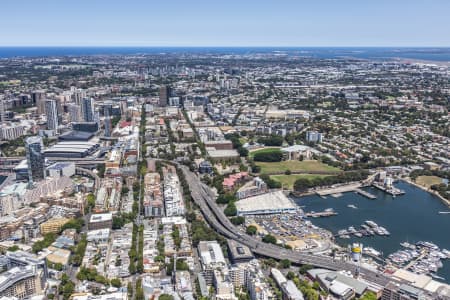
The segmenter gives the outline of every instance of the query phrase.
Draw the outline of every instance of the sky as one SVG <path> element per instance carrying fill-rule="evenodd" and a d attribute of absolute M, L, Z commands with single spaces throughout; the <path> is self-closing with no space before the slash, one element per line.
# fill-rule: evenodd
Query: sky
<path fill-rule="evenodd" d="M 450 0 L 222 0 L 21 0 L 1 0 L 0 35 L 0 46 L 199 46 L 283 46 L 287 47 L 366 46 L 383 47 L 387 46 L 402 47 L 420 46 L 433 47 L 450 47 Z"/>

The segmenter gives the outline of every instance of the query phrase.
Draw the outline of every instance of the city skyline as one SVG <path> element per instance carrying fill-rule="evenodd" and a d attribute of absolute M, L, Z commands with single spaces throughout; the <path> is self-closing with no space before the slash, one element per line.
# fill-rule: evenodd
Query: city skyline
<path fill-rule="evenodd" d="M 193 1 L 185 2 L 176 0 L 153 3 L 137 0 L 125 3 L 118 1 L 79 1 L 75 7 L 67 3 L 49 0 L 39 2 L 23 1 L 5 1 L 2 6 L 7 13 L 0 21 L 0 26 L 9 29 L 0 34 L 0 47 L 11 46 L 57 46 L 72 47 L 77 46 L 142 47 L 278 47 L 449 47 L 450 43 L 446 37 L 450 24 L 446 14 L 450 7 L 450 3 L 440 0 L 434 1 L 432 5 L 424 1 L 393 1 L 361 2 L 352 0 L 338 3 L 324 0 L 312 3 L 287 1 L 282 5 L 274 1 L 229 1 L 225 4 L 211 3 L 204 1 Z"/>

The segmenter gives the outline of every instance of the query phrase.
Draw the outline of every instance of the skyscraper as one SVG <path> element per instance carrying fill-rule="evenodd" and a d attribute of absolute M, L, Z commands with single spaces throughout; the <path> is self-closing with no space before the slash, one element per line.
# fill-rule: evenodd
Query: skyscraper
<path fill-rule="evenodd" d="M 70 122 L 74 123 L 75 122 L 79 122 L 81 119 L 81 108 L 79 105 L 73 104 L 69 104 L 67 107 L 68 112 L 69 114 L 69 118 Z"/>
<path fill-rule="evenodd" d="M 25 145 L 26 149 L 26 155 L 28 167 L 28 173 L 29 183 L 31 184 L 36 181 L 45 178 L 45 163 L 44 154 L 42 153 L 43 147 L 43 142 L 41 137 L 37 136 L 27 137 Z"/>
<path fill-rule="evenodd" d="M 41 90 L 37 90 L 32 92 L 31 97 L 32 103 L 37 106 L 37 113 L 40 114 L 44 114 L 45 112 L 45 95 L 46 97 L 45 91 Z"/>
<path fill-rule="evenodd" d="M 170 87 L 164 85 L 160 87 L 159 103 L 160 107 L 165 107 L 167 106 L 170 95 Z"/>
<path fill-rule="evenodd" d="M 110 137 L 111 135 L 111 117 L 112 105 L 110 104 L 105 104 L 104 107 L 104 118 L 105 134 L 104 134 L 106 137 Z"/>
<path fill-rule="evenodd" d="M 86 91 L 82 89 L 77 89 L 73 88 L 72 90 L 71 88 L 72 94 L 72 99 L 75 104 L 81 106 L 82 101 L 86 96 Z"/>
<path fill-rule="evenodd" d="M 94 100 L 91 98 L 83 98 L 82 103 L 82 108 L 83 120 L 86 122 L 94 122 Z"/>
<path fill-rule="evenodd" d="M 1 123 L 0 124 L 4 124 L 5 122 L 5 104 L 4 99 L 2 95 L 0 95 L 0 119 Z"/>
<path fill-rule="evenodd" d="M 45 103 L 45 109 L 47 117 L 47 129 L 49 130 L 53 130 L 57 133 L 58 127 L 58 115 L 57 104 L 55 100 L 46 100 Z"/>

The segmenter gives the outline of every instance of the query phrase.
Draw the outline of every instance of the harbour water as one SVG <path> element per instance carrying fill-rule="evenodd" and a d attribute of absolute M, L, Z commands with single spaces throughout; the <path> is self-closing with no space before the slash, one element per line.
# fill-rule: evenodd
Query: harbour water
<path fill-rule="evenodd" d="M 437 197 L 405 182 L 397 182 L 395 186 L 405 191 L 405 195 L 394 197 L 375 188 L 363 188 L 378 198 L 371 200 L 354 192 L 345 193 L 340 197 L 336 198 L 328 196 L 325 199 L 315 195 L 302 197 L 295 199 L 296 203 L 303 207 L 304 211 L 322 211 L 327 208 L 333 208 L 339 215 L 325 218 L 310 218 L 313 224 L 327 229 L 336 234 L 338 230 L 345 229 L 351 226 L 358 227 L 367 220 L 371 220 L 384 227 L 390 232 L 390 236 L 376 236 L 358 238 L 353 236 L 349 239 L 337 239 L 338 244 L 345 246 L 355 241 L 363 243 L 364 247 L 372 247 L 382 252 L 384 257 L 402 248 L 399 243 L 407 241 L 412 244 L 421 241 L 431 241 L 441 248 L 450 250 L 450 214 L 439 214 L 440 211 L 450 211 Z M 445 278 L 445 282 L 450 283 L 450 259 L 442 261 L 444 266 L 435 274 Z M 348 207 L 353 204 L 356 208 Z"/>

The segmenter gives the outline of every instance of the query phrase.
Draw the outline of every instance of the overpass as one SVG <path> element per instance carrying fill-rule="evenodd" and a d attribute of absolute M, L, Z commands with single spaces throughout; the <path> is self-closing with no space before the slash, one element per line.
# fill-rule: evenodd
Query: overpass
<path fill-rule="evenodd" d="M 287 259 L 297 264 L 306 264 L 322 268 L 333 270 L 345 270 L 353 273 L 357 270 L 358 266 L 352 263 L 333 259 L 332 257 L 305 253 L 282 248 L 275 245 L 265 243 L 255 238 L 240 232 L 235 227 L 224 214 L 222 210 L 215 202 L 215 196 L 212 190 L 200 181 L 196 175 L 188 170 L 186 166 L 180 166 L 184 174 L 190 189 L 193 200 L 200 208 L 204 217 L 211 227 L 224 236 L 234 240 L 250 248 L 255 254 L 280 260 Z M 377 271 L 361 268 L 359 272 L 361 277 L 371 282 L 384 286 L 389 282 L 393 280 L 382 273 Z"/>
<path fill-rule="evenodd" d="M 75 169 L 75 173 L 78 175 L 80 175 L 90 177 L 93 179 L 94 179 L 95 185 L 94 183 L 95 189 L 95 190 L 99 188 L 100 184 L 100 180 L 101 180 L 99 176 L 90 170 L 89 169 L 85 169 L 80 167 L 76 167 Z"/>

